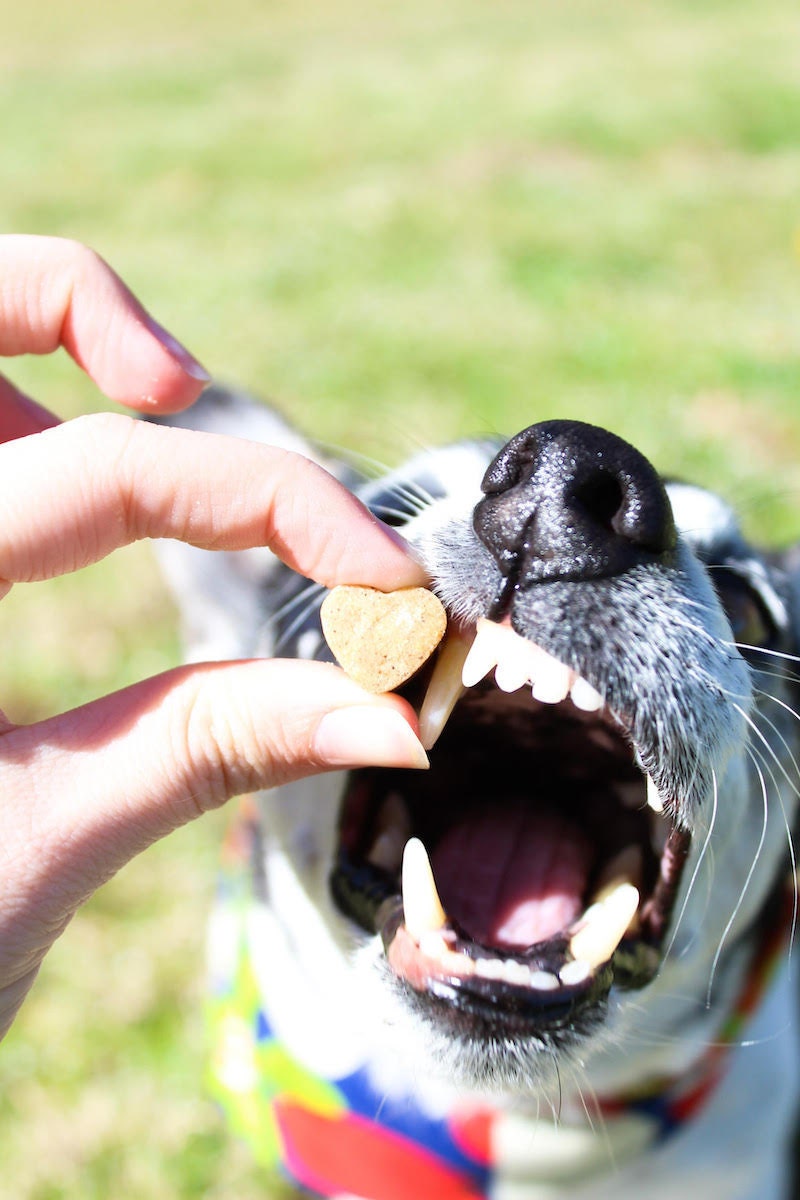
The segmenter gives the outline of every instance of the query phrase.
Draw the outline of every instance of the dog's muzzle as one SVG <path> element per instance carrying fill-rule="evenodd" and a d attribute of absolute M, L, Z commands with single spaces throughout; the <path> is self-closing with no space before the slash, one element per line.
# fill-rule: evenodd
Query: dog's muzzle
<path fill-rule="evenodd" d="M 431 747 L 431 772 L 361 771 L 351 774 L 341 810 L 339 848 L 331 885 L 339 908 L 369 932 L 381 935 L 394 975 L 429 1006 L 474 1035 L 495 1037 L 523 1032 L 542 1036 L 571 1028 L 579 1013 L 597 1014 L 612 985 L 637 988 L 653 978 L 690 842 L 673 797 L 658 788 L 643 765 L 649 755 L 635 742 L 633 713 L 614 706 L 606 678 L 590 677 L 530 639 L 525 615 L 555 584 L 566 597 L 645 570 L 669 571 L 677 541 L 669 499 L 648 460 L 615 436 L 576 422 L 556 421 L 534 426 L 512 439 L 489 466 L 474 517 L 474 532 L 496 564 L 496 585 L 484 617 L 469 627 L 454 622 L 434 667 L 407 691 L 420 710 L 424 738 Z M 588 632 L 607 654 L 614 618 Z"/>

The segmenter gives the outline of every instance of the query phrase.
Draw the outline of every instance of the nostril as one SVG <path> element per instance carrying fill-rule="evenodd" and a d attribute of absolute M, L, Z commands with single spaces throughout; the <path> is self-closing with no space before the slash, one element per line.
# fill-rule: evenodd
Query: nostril
<path fill-rule="evenodd" d="M 625 502 L 625 492 L 619 479 L 613 473 L 600 469 L 579 482 L 573 490 L 573 502 L 582 511 L 583 515 L 598 526 L 606 529 L 610 532 L 620 532 L 621 518 Z"/>

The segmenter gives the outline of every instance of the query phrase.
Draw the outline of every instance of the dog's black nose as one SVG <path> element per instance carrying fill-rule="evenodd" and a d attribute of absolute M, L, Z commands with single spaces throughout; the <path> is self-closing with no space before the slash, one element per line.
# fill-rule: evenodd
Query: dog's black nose
<path fill-rule="evenodd" d="M 576 421 L 554 420 L 533 425 L 509 441 L 492 462 L 482 481 L 485 498 L 476 505 L 473 525 L 478 536 L 491 553 L 508 581 L 519 587 L 555 580 L 587 580 L 618 575 L 642 562 L 662 558 L 675 548 L 676 533 L 669 500 L 657 473 L 644 456 L 620 438 L 597 427 Z"/>

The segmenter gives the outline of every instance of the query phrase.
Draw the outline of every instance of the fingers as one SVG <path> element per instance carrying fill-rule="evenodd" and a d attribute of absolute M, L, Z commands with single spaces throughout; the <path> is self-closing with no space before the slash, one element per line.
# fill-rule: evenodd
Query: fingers
<path fill-rule="evenodd" d="M 0 443 L 36 433 L 58 424 L 58 418 L 17 389 L 9 380 L 0 375 Z"/>
<path fill-rule="evenodd" d="M 141 410 L 169 412 L 185 408 L 196 398 L 210 377 L 191 355 L 151 318 L 113 271 L 94 252 L 79 244 L 65 239 L 10 235 L 0 236 L 0 355 L 46 354 L 62 345 L 109 398 Z"/>
<path fill-rule="evenodd" d="M 11 583 L 51 577 L 96 561 L 119 546 L 143 538 L 175 538 L 204 548 L 229 550 L 268 544 L 288 565 L 324 584 L 357 583 L 388 589 L 420 583 L 424 575 L 404 546 L 325 471 L 298 455 L 237 439 L 143 423 L 122 416 L 103 414 L 66 422 L 35 437 L 0 447 L 0 578 Z"/>
<path fill-rule="evenodd" d="M 3 913 L 10 913 L 17 926 L 28 927 L 28 945 L 45 949 L 71 912 L 95 889 L 145 846 L 234 794 L 275 785 L 319 771 L 360 765 L 423 766 L 428 762 L 416 736 L 416 718 L 397 696 L 371 697 L 331 665 L 275 660 L 197 666 L 178 669 L 38 725 L 17 728 L 0 736 L 4 773 L 3 818 L 11 823 L 0 841 L 0 947 L 3 943 Z M 27 913 L 37 922 L 38 934 L 31 935 Z M 19 969 L 32 967 L 28 956 Z"/>

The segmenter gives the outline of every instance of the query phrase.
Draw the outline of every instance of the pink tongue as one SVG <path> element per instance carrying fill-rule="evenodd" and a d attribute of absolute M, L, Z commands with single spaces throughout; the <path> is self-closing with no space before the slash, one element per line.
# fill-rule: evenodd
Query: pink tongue
<path fill-rule="evenodd" d="M 590 844 L 576 827 L 555 815 L 520 811 L 471 817 L 448 831 L 431 856 L 435 879 L 445 911 L 474 940 L 496 948 L 521 949 L 549 938 L 571 924 L 581 913 L 592 856 Z"/>

